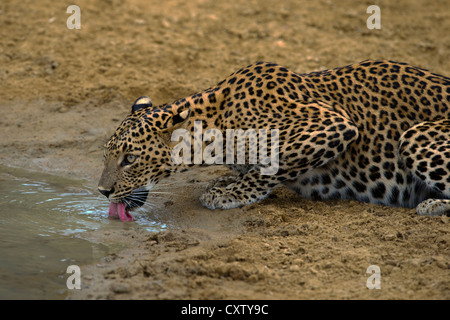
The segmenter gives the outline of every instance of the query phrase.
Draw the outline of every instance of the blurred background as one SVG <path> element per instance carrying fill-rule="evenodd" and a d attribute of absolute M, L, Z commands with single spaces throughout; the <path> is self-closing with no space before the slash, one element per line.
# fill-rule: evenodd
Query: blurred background
<path fill-rule="evenodd" d="M 268 61 L 280 64 L 299 72 L 304 72 L 336 67 L 368 59 L 389 59 L 406 62 L 443 74 L 450 74 L 450 15 L 449 4 L 447 0 L 385 1 L 278 0 L 218 1 L 207 0 L 173 1 L 136 0 L 124 1 L 107 0 L 91 1 L 21 1 L 3 0 L 0 5 L 0 101 L 43 99 L 47 101 L 62 101 L 67 108 L 87 100 L 98 106 L 112 101 L 131 102 L 137 97 L 145 94 L 151 96 L 155 103 L 165 103 L 209 87 L 241 67 L 257 61 Z M 366 11 L 370 5 L 378 5 L 381 10 L 381 30 L 369 30 L 365 24 L 370 15 Z M 66 23 L 70 15 L 65 9 L 73 3 L 81 8 L 81 30 L 68 29 Z"/>

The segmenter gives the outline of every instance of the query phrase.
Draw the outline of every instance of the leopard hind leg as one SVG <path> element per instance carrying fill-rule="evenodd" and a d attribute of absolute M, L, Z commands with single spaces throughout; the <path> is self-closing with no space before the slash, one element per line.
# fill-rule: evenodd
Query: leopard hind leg
<path fill-rule="evenodd" d="M 437 215 L 450 214 L 450 120 L 440 120 L 438 121 L 430 121 L 419 123 L 408 130 L 400 137 L 399 152 L 400 156 L 408 170 L 420 181 L 424 183 L 429 193 L 433 193 L 439 197 L 426 199 L 417 205 L 416 210 L 419 215 L 426 215 L 433 216 Z"/>

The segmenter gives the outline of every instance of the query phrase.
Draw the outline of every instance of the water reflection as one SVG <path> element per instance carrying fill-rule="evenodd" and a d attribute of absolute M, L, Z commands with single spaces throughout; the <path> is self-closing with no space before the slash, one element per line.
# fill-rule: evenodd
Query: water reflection
<path fill-rule="evenodd" d="M 110 247 L 77 238 L 77 234 L 87 231 L 112 227 L 119 222 L 107 218 L 108 202 L 93 190 L 85 187 L 82 182 L 48 175 L 29 172 L 0 166 L 0 299 L 54 299 L 63 298 L 67 292 L 66 283 L 67 276 L 66 271 L 68 265 L 93 263 L 111 251 Z M 136 227 L 143 227 L 150 231 L 160 230 L 163 226 L 150 220 L 145 214 L 135 215 Z"/>

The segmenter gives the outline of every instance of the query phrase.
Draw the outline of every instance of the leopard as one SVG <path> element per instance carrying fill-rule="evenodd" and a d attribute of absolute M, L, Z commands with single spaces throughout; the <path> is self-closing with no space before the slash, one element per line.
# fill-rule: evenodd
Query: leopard
<path fill-rule="evenodd" d="M 277 145 L 278 169 L 275 174 L 263 174 L 261 169 L 267 167 L 267 163 L 232 163 L 224 164 L 235 174 L 213 180 L 199 199 L 201 204 L 210 209 L 226 209 L 239 208 L 263 200 L 276 188 L 284 186 L 294 191 L 302 198 L 320 201 L 333 200 L 350 200 L 393 207 L 415 208 L 418 215 L 434 216 L 450 213 L 450 78 L 401 62 L 386 60 L 366 60 L 361 62 L 331 69 L 299 73 L 277 64 L 268 62 L 257 62 L 236 71 L 214 86 L 166 104 L 154 105 L 148 96 L 142 96 L 134 102 L 129 112 L 104 147 L 104 168 L 98 186 L 99 191 L 111 201 L 110 214 L 126 221 L 133 220 L 129 212 L 143 205 L 158 183 L 177 172 L 187 170 L 196 165 L 206 165 L 202 159 L 199 163 L 174 163 L 173 152 L 180 140 L 174 142 L 173 135 L 178 130 L 185 130 L 193 136 L 205 134 L 210 130 L 217 130 L 224 134 L 230 129 L 277 131 L 278 135 Z M 201 140 L 198 144 L 205 148 L 214 141 Z M 194 153 L 195 141 L 186 152 Z M 246 154 L 246 161 L 255 154 Z M 195 123 L 201 123 L 201 129 L 196 128 Z"/>

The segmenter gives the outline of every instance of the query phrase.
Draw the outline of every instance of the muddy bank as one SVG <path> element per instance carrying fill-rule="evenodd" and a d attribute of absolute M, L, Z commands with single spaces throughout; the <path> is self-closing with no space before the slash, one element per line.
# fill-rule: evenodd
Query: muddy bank
<path fill-rule="evenodd" d="M 155 104 L 171 101 L 212 85 L 239 68 L 259 60 L 272 61 L 302 72 L 339 66 L 370 58 L 403 61 L 450 76 L 450 18 L 445 1 L 381 3 L 383 29 L 371 31 L 366 28 L 366 6 L 356 1 L 282 1 L 225 1 L 172 1 L 166 2 L 134 0 L 125 3 L 118 1 L 80 1 L 82 30 L 66 29 L 67 4 L 47 1 L 4 2 L 1 6 L 0 107 L 3 112 L 0 121 L 0 163 L 84 179 L 94 189 L 102 167 L 102 146 L 125 115 L 132 102 L 140 95 L 150 95 Z M 95 232 L 83 235 L 93 241 L 125 244 L 129 248 L 105 257 L 92 266 L 82 266 L 82 290 L 73 293 L 73 299 L 407 299 L 450 299 L 449 221 L 447 217 L 429 218 L 416 216 L 414 210 L 370 205 L 348 201 L 316 202 L 301 199 L 282 187 L 263 202 L 241 209 L 211 211 L 200 206 L 198 198 L 211 177 L 226 174 L 224 167 L 196 168 L 187 175 L 174 177 L 168 194 L 152 199 L 148 214 L 170 228 L 154 235 L 132 225 L 105 233 Z M 381 290 L 369 290 L 366 285 L 369 265 L 379 266 L 381 273 Z"/>

